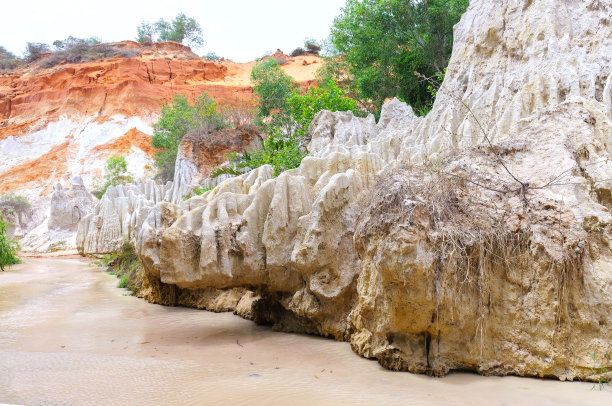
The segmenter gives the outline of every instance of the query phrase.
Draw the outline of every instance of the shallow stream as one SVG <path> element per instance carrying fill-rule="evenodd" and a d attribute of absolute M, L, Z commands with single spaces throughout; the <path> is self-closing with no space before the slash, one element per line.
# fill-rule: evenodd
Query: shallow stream
<path fill-rule="evenodd" d="M 79 259 L 32 258 L 0 274 L 0 403 L 31 405 L 97 405 L 101 404 L 150 405 L 262 404 L 277 405 L 488 405 L 612 405 L 612 390 L 593 391 L 591 383 L 572 383 L 512 377 L 482 377 L 474 374 L 458 373 L 441 378 L 386 371 L 375 362 L 363 359 L 352 352 L 348 344 L 315 337 L 275 332 L 229 313 L 217 314 L 199 310 L 154 305 L 127 294 L 127 290 L 115 288 L 118 279 Z"/>

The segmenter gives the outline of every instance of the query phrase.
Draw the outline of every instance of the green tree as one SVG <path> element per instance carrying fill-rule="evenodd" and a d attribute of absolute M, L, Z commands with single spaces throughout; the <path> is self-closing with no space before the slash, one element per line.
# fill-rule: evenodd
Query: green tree
<path fill-rule="evenodd" d="M 330 38 L 333 45 L 343 58 L 354 89 L 361 101 L 377 114 L 385 100 L 392 97 L 398 97 L 412 105 L 417 110 L 431 103 L 431 94 L 427 90 L 427 84 L 422 82 L 414 75 L 415 71 L 431 78 L 436 73 L 442 74 L 448 63 L 452 49 L 453 37 L 453 28 L 469 4 L 469 0 L 347 0 L 346 6 L 335 20 L 332 29 Z"/>
<path fill-rule="evenodd" d="M 154 124 L 154 133 L 152 139 L 152 145 L 157 151 L 155 155 L 155 166 L 159 169 L 158 177 L 166 182 L 174 177 L 174 168 L 179 145 L 184 136 L 189 132 L 202 135 L 227 127 L 228 123 L 227 119 L 218 109 L 218 105 L 205 91 L 196 100 L 194 104 L 190 105 L 186 97 L 180 94 L 175 96 L 172 103 L 163 107 L 158 122 Z"/>
<path fill-rule="evenodd" d="M 5 47 L 0 46 L 0 72 L 5 71 L 11 70 L 17 67 L 22 61 L 12 53 L 4 48 Z"/>
<path fill-rule="evenodd" d="M 31 62 L 39 58 L 42 54 L 46 53 L 51 52 L 51 48 L 47 44 L 43 43 L 37 43 L 27 42 L 26 49 L 24 59 L 29 62 Z"/>
<path fill-rule="evenodd" d="M 199 47 L 203 46 L 205 42 L 203 36 L 201 26 L 194 18 L 188 17 L 183 13 L 179 13 L 173 20 L 169 21 L 161 19 L 152 24 L 144 21 L 140 23 L 137 29 L 137 36 L 136 40 L 140 43 L 147 44 L 154 42 L 159 42 L 170 41 L 184 44 L 193 47 Z"/>
<path fill-rule="evenodd" d="M 127 163 L 124 156 L 117 156 L 113 157 L 109 157 L 106 162 L 104 180 L 102 185 L 100 185 L 99 190 L 95 195 L 100 199 L 104 195 L 107 189 L 111 186 L 125 185 L 134 181 L 133 177 L 127 172 Z"/>
<path fill-rule="evenodd" d="M 274 166 L 274 177 L 286 170 L 298 167 L 307 153 L 302 144 L 307 133 L 308 128 L 315 115 L 322 110 L 337 111 L 352 111 L 356 114 L 360 113 L 356 101 L 346 96 L 344 92 L 334 80 L 325 81 L 318 86 L 311 86 L 304 92 L 299 92 L 293 83 L 293 79 L 280 70 L 280 65 L 275 60 L 268 60 L 258 64 L 253 68 L 252 77 L 254 84 L 254 92 L 257 96 L 260 121 L 268 121 L 262 128 L 268 133 L 268 137 L 263 141 L 261 150 L 230 154 L 230 159 L 235 167 L 225 167 L 214 171 L 213 176 L 225 173 L 234 173 L 234 168 L 250 170 L 266 164 Z"/>
<path fill-rule="evenodd" d="M 338 86 L 337 82 L 330 79 L 317 86 L 310 86 L 303 94 L 295 90 L 287 100 L 288 110 L 291 120 L 294 124 L 293 131 L 298 137 L 304 137 L 315 115 L 322 110 L 335 111 L 351 111 L 356 115 L 361 115 L 361 111 L 358 107 L 356 100 L 346 96 L 345 92 Z"/>
<path fill-rule="evenodd" d="M 251 80 L 257 104 L 258 125 L 269 131 L 270 128 L 280 128 L 281 132 L 288 132 L 291 125 L 289 118 L 287 101 L 296 87 L 292 77 L 286 74 L 281 68 L 279 62 L 271 58 L 262 61 L 258 61 L 251 71 Z"/>
<path fill-rule="evenodd" d="M 142 21 L 137 28 L 137 34 L 136 41 L 142 44 L 151 44 L 154 42 L 155 34 L 155 28 L 149 23 Z"/>
<path fill-rule="evenodd" d="M 5 267 L 21 262 L 17 256 L 17 250 L 19 249 L 19 245 L 16 240 L 8 235 L 7 225 L 0 214 L 0 270 L 4 272 Z"/>

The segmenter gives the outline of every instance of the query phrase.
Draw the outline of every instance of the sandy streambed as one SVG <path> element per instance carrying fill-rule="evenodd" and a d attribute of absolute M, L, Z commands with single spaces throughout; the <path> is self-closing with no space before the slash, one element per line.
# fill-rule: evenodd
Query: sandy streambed
<path fill-rule="evenodd" d="M 441 379 L 383 370 L 376 362 L 359 358 L 350 349 L 348 344 L 314 337 L 274 332 L 228 313 L 216 314 L 193 309 L 163 307 L 126 295 L 126 290 L 116 289 L 117 280 L 85 262 L 73 259 L 43 258 L 27 258 L 26 262 L 0 274 L 0 403 L 36 405 L 72 404 L 77 405 L 117 404 L 136 405 L 264 404 L 319 405 L 323 404 L 482 405 L 513 405 L 608 404 L 612 398 L 610 387 L 603 391 L 592 391 L 589 383 L 567 383 L 510 377 L 483 377 L 471 374 L 453 374 Z"/>

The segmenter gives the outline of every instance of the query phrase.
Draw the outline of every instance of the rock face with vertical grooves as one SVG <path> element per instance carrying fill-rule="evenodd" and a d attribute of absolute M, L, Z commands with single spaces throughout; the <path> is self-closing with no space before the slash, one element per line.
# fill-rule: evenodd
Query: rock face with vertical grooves
<path fill-rule="evenodd" d="M 455 29 L 454 53 L 432 111 L 424 118 L 416 117 L 411 108 L 396 100 L 385 104 L 378 124 L 373 117 L 357 118 L 350 113 L 319 112 L 310 127 L 309 155 L 299 167 L 272 178 L 272 169 L 265 166 L 221 183 L 215 189 L 177 205 L 166 200 L 140 205 L 138 211 L 111 194 L 96 208 L 97 217 L 81 223 L 79 234 L 88 251 L 106 245 L 104 234 L 117 235 L 127 229 L 144 266 L 148 288 L 161 296 L 205 289 L 248 289 L 236 307 L 238 313 L 257 321 L 274 323 L 279 329 L 312 333 L 349 341 L 354 351 L 391 369 L 443 375 L 451 370 L 471 370 L 486 374 L 511 374 L 576 379 L 595 379 L 589 354 L 597 349 L 600 365 L 610 364 L 601 355 L 612 348 L 612 257 L 611 247 L 612 168 L 609 159 L 612 136 L 612 64 L 612 1 L 515 0 L 474 0 Z"/>

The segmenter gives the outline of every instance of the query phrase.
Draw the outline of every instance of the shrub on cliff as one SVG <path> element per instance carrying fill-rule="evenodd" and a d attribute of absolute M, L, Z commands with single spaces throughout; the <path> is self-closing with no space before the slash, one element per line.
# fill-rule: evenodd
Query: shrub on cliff
<path fill-rule="evenodd" d="M 307 153 L 306 149 L 302 145 L 307 134 L 308 127 L 315 115 L 322 110 L 337 111 L 352 111 L 359 116 L 360 111 L 355 100 L 348 97 L 335 81 L 329 80 L 317 86 L 310 86 L 305 92 L 301 92 L 296 89 L 291 78 L 280 70 L 280 65 L 275 60 L 268 60 L 253 67 L 252 77 L 254 84 L 254 89 L 259 105 L 259 120 L 262 127 L 269 135 L 263 142 L 260 150 L 231 154 L 230 159 L 235 167 L 239 169 L 252 169 L 266 164 L 274 166 L 274 176 L 278 176 L 283 171 L 298 167 Z"/>
<path fill-rule="evenodd" d="M 304 42 L 304 46 L 308 53 L 312 54 L 313 55 L 319 55 L 320 51 L 321 51 L 321 47 L 317 41 L 313 39 L 307 38 Z"/>
<path fill-rule="evenodd" d="M 16 254 L 19 247 L 18 242 L 13 238 L 8 235 L 7 224 L 0 214 L 0 270 L 4 271 L 6 267 L 20 262 L 20 261 Z"/>
<path fill-rule="evenodd" d="M 119 279 L 118 288 L 126 288 L 134 294 L 138 292 L 142 286 L 142 277 L 143 273 L 142 266 L 131 244 L 125 241 L 118 251 L 103 256 L 97 263 L 100 266 L 106 267 L 109 274 L 114 275 Z"/>
<path fill-rule="evenodd" d="M 293 57 L 302 56 L 307 54 L 307 52 L 304 48 L 300 47 L 296 47 L 290 54 L 290 56 Z"/>
<path fill-rule="evenodd" d="M 5 49 L 4 47 L 0 46 L 0 72 L 9 71 L 16 68 L 22 61 L 12 53 Z"/>
<path fill-rule="evenodd" d="M 340 15 L 335 19 L 331 33 L 331 42 L 338 53 L 343 55 L 346 68 L 352 80 L 360 101 L 378 115 L 384 101 L 389 98 L 397 97 L 409 103 L 417 110 L 431 102 L 432 97 L 427 88 L 427 84 L 414 75 L 415 71 L 432 78 L 435 73 L 443 73 L 451 54 L 453 41 L 453 27 L 459 20 L 468 5 L 469 0 L 431 0 L 427 1 L 407 0 L 348 0 Z"/>
<path fill-rule="evenodd" d="M 306 91 L 302 93 L 294 91 L 287 100 L 287 104 L 290 117 L 293 124 L 293 133 L 300 137 L 304 137 L 312 120 L 317 113 L 323 110 L 333 111 L 351 111 L 356 115 L 361 115 L 361 111 L 357 105 L 357 101 L 347 96 L 345 92 L 338 86 L 338 83 L 330 79 L 318 86 L 310 86 Z"/>
<path fill-rule="evenodd" d="M 115 57 L 119 56 L 129 58 L 138 54 L 138 50 L 132 50 L 122 49 L 112 44 L 102 43 L 97 37 L 85 38 L 77 38 L 70 36 L 63 40 L 56 40 L 53 44 L 55 51 L 50 55 L 42 60 L 40 64 L 41 68 L 49 68 L 60 64 L 69 63 L 78 63 Z"/>
<path fill-rule="evenodd" d="M 202 34 L 202 30 L 200 25 L 194 18 L 188 17 L 183 13 L 179 13 L 172 21 L 168 21 L 161 19 L 152 24 L 144 21 L 138 26 L 136 40 L 142 44 L 149 44 L 155 42 L 161 42 L 170 41 L 179 43 L 194 47 L 199 47 L 203 46 L 205 42 Z"/>
<path fill-rule="evenodd" d="M 51 48 L 47 44 L 43 43 L 38 43 L 28 42 L 26 46 L 26 50 L 24 55 L 24 59 L 28 62 L 32 62 L 40 58 L 43 54 L 51 52 Z"/>
<path fill-rule="evenodd" d="M 174 170 L 179 144 L 187 132 L 203 135 L 213 131 L 228 127 L 228 121 L 224 114 L 219 111 L 218 104 L 204 91 L 191 106 L 184 95 L 176 95 L 171 104 L 163 106 L 159 121 L 154 124 L 154 133 L 152 139 L 152 145 L 157 151 L 154 157 L 156 166 L 159 170 L 158 177 L 163 181 L 171 180 L 174 175 Z"/>
<path fill-rule="evenodd" d="M 139 54 L 138 50 L 123 49 L 114 44 L 102 43 L 97 37 L 83 38 L 78 38 L 70 36 L 63 40 L 57 40 L 53 42 L 53 48 L 46 44 L 42 43 L 28 43 L 27 49 L 25 55 L 25 59 L 28 63 L 39 61 L 38 64 L 41 68 L 50 68 L 57 65 L 68 63 L 78 63 L 115 57 L 124 57 L 129 58 Z"/>
<path fill-rule="evenodd" d="M 203 59 L 204 58 L 210 61 L 218 61 L 222 58 L 213 52 L 210 52 L 205 55 L 203 55 Z"/>
<path fill-rule="evenodd" d="M 99 190 L 94 193 L 99 200 L 104 195 L 107 189 L 111 186 L 125 185 L 134 181 L 133 177 L 128 173 L 126 160 L 124 156 L 115 156 L 107 159 L 105 169 L 105 175 L 103 183 L 96 188 Z"/>

